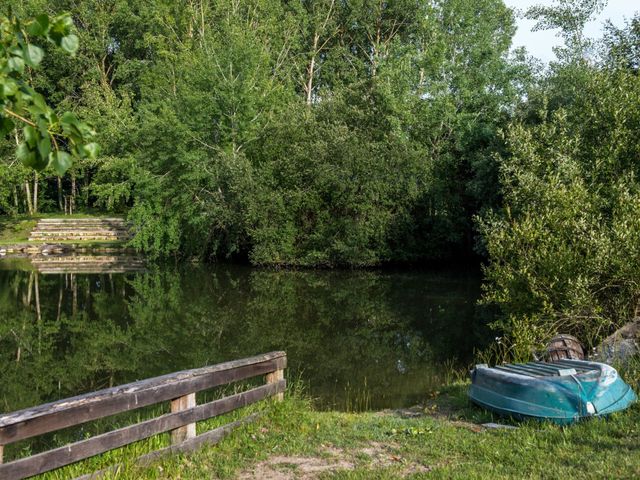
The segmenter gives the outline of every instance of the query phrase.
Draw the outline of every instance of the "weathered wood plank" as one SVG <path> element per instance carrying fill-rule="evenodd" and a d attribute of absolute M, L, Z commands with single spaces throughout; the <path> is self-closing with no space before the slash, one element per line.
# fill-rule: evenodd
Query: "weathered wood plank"
<path fill-rule="evenodd" d="M 284 369 L 279 369 L 269 373 L 265 376 L 265 380 L 267 384 L 276 383 L 284 379 Z M 276 401 L 283 401 L 284 397 L 284 392 L 276 394 Z"/>
<path fill-rule="evenodd" d="M 202 390 L 268 373 L 286 367 L 286 354 L 282 352 L 273 352 L 263 355 L 170 374 L 78 396 L 7 414 L 0 416 L 0 444 L 6 444 L 111 415 L 173 399 Z"/>
<path fill-rule="evenodd" d="M 267 397 L 285 390 L 287 383 L 283 380 L 278 383 L 267 384 L 253 389 L 185 410 L 168 414 L 146 421 L 106 433 L 62 447 L 8 463 L 0 465 L 0 477 L 4 480 L 17 480 L 49 471 L 123 446 L 185 425 L 217 416 L 256 402 Z"/>
<path fill-rule="evenodd" d="M 163 457 L 173 454 L 193 452 L 205 445 L 214 445 L 223 439 L 237 427 L 245 425 L 254 421 L 261 415 L 254 413 L 244 418 L 229 423 L 199 435 L 178 445 L 172 445 L 149 453 L 136 458 L 135 463 L 143 467 L 150 465 L 155 461 Z M 96 480 L 101 478 L 108 473 L 115 473 L 123 467 L 121 463 L 102 470 L 86 474 L 75 478 L 74 480 Z"/>
<path fill-rule="evenodd" d="M 179 444 L 188 439 L 194 438 L 196 435 L 196 423 L 191 423 L 173 430 L 171 431 L 171 444 Z M 192 393 L 178 398 L 171 401 L 171 412 L 178 412 L 190 409 L 196 406 L 196 394 Z"/>

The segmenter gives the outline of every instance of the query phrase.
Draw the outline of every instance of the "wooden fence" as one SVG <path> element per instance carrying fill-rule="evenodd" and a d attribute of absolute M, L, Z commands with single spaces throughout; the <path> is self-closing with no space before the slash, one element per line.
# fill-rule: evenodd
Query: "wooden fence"
<path fill-rule="evenodd" d="M 70 398 L 6 414 L 0 416 L 0 479 L 9 480 L 20 479 L 52 470 L 164 432 L 171 431 L 171 446 L 139 458 L 147 461 L 167 453 L 190 451 L 205 443 L 216 443 L 242 421 L 234 422 L 196 436 L 196 422 L 223 414 L 272 396 L 281 400 L 286 387 L 283 372 L 286 367 L 286 352 L 272 352 L 263 355 L 165 375 Z M 116 414 L 167 401 L 171 401 L 171 412 L 160 416 L 58 448 L 3 464 L 2 455 L 4 446 L 18 441 Z M 265 374 L 266 384 L 252 389 L 200 405 L 196 405 L 196 392 L 254 377 Z"/>

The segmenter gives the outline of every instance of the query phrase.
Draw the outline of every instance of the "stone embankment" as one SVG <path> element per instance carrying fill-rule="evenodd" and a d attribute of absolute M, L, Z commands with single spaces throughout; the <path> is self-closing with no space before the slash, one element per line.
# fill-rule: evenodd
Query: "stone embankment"
<path fill-rule="evenodd" d="M 130 239 L 130 234 L 128 226 L 123 218 L 87 218 L 83 219 L 73 218 L 50 218 L 39 220 L 36 226 L 32 231 L 29 237 L 29 242 L 35 242 L 39 241 L 47 243 L 56 242 L 80 242 L 84 241 L 117 242 L 126 241 Z"/>

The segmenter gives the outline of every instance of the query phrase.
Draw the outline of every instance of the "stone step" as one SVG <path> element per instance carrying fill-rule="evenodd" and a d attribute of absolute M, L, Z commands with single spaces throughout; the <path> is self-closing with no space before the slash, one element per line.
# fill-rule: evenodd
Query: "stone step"
<path fill-rule="evenodd" d="M 32 231 L 29 237 L 29 241 L 51 242 L 72 241 L 90 241 L 121 242 L 131 239 L 131 234 L 129 231 L 129 225 L 124 218 L 118 217 L 105 217 L 103 218 L 54 218 L 40 219 L 35 227 Z"/>
<path fill-rule="evenodd" d="M 107 232 L 101 233 L 93 232 L 89 232 L 81 234 L 77 233 L 63 233 L 59 234 L 51 232 L 46 233 L 32 233 L 29 238 L 41 240 L 46 242 L 50 242 L 57 238 L 63 238 L 82 239 L 90 237 L 101 237 L 113 239 L 129 239 L 132 237 L 127 233 L 121 233 Z"/>
<path fill-rule="evenodd" d="M 36 225 L 43 228 L 73 227 L 94 227 L 98 226 L 113 227 L 128 228 L 129 224 L 126 222 L 79 222 L 81 223 L 73 222 L 62 222 L 50 223 L 38 222 Z"/>
<path fill-rule="evenodd" d="M 69 263 L 63 264 L 51 264 L 41 263 L 37 264 L 33 264 L 38 268 L 54 269 L 75 268 L 90 268 L 94 269 L 103 268 L 120 268 L 141 269 L 145 268 L 145 264 L 136 264 L 128 265 L 119 263 L 113 264 L 90 263 L 86 264 Z"/>
<path fill-rule="evenodd" d="M 70 235 L 74 236 L 95 235 L 115 235 L 126 236 L 130 235 L 130 232 L 126 230 L 117 230 L 99 229 L 94 230 L 86 230 L 82 231 L 78 230 L 60 230 L 56 231 L 40 230 L 35 230 L 30 233 L 31 236 L 61 236 Z"/>
<path fill-rule="evenodd" d="M 39 219 L 38 222 L 41 223 L 51 224 L 52 223 L 67 223 L 71 222 L 80 223 L 105 222 L 112 223 L 124 223 L 127 221 L 123 218 L 116 217 L 112 218 L 55 218 L 49 218 Z"/>
<path fill-rule="evenodd" d="M 34 230 L 31 232 L 31 236 L 39 236 L 60 235 L 58 236 L 67 235 L 75 235 L 79 236 L 88 235 L 127 235 L 130 233 L 126 230 L 95 229 L 83 230 L 77 230 L 65 229 L 63 230 Z"/>
<path fill-rule="evenodd" d="M 32 260 L 32 264 L 53 267 L 75 265 L 86 265 L 109 266 L 129 266 L 136 267 L 145 265 L 145 262 L 140 260 L 130 261 L 75 261 L 71 260 L 57 261 L 57 257 L 49 257 L 52 259 L 56 259 L 56 261 L 48 260 Z"/>
<path fill-rule="evenodd" d="M 139 269 L 143 269 L 146 267 L 142 264 L 129 265 L 121 264 L 101 264 L 97 263 L 81 264 L 69 263 L 67 264 L 54 264 L 50 265 L 46 264 L 34 264 L 38 269 L 43 268 L 49 269 L 51 270 L 58 269 L 75 268 L 79 269 L 88 268 L 94 269 L 105 268 L 116 268 Z"/>
<path fill-rule="evenodd" d="M 39 221 L 36 226 L 48 228 L 65 227 L 92 227 L 99 226 L 114 227 L 129 228 L 129 223 L 122 221 L 113 221 L 109 222 L 105 221 L 77 222 L 73 221 L 61 222 L 45 222 Z"/>
<path fill-rule="evenodd" d="M 42 241 L 48 243 L 55 243 L 56 239 L 69 240 L 79 240 L 77 241 L 92 239 L 102 239 L 114 241 L 127 240 L 131 238 L 129 236 L 121 235 L 97 234 L 88 234 L 84 235 L 38 235 L 30 236 L 29 239 L 31 241 Z"/>
<path fill-rule="evenodd" d="M 32 258 L 32 263 L 64 263 L 68 262 L 83 263 L 115 262 L 122 263 L 135 262 L 144 263 L 144 258 L 139 256 L 124 254 L 115 254 L 107 255 L 103 254 L 99 255 L 85 254 L 66 254 L 68 255 L 48 256 L 40 256 Z"/>
<path fill-rule="evenodd" d="M 34 232 L 93 232 L 108 231 L 125 232 L 129 230 L 125 228 L 111 228 L 103 226 L 99 226 L 101 227 L 85 228 L 61 227 L 49 229 L 50 228 L 39 228 L 37 227 L 32 230 Z"/>
<path fill-rule="evenodd" d="M 58 226 L 52 227 L 37 225 L 39 226 L 34 227 L 32 231 L 81 231 L 104 230 L 108 230 L 127 231 L 129 230 L 128 226 L 97 225 L 91 226 L 76 226 L 72 225 Z"/>
<path fill-rule="evenodd" d="M 70 224 L 55 224 L 45 225 L 37 224 L 35 229 L 52 230 L 76 229 L 81 230 L 94 229 L 98 228 L 109 229 L 129 229 L 129 225 L 125 224 L 97 224 L 93 225 L 85 224 L 78 225 Z"/>
<path fill-rule="evenodd" d="M 108 267 L 103 269 L 99 268 L 84 268 L 71 267 L 67 268 L 38 268 L 38 272 L 42 274 L 107 274 L 130 273 L 145 272 L 147 269 L 141 268 L 113 267 Z"/>
<path fill-rule="evenodd" d="M 88 255 L 86 256 L 74 256 L 62 255 L 60 256 L 51 256 L 34 258 L 30 261 L 35 265 L 61 265 L 68 264 L 72 265 L 83 264 L 89 264 L 89 263 L 97 265 L 105 264 L 132 265 L 144 265 L 144 260 L 137 257 L 126 257 L 122 258 L 114 256 L 99 255 L 99 258 L 95 259 Z"/>
<path fill-rule="evenodd" d="M 45 237 L 29 237 L 28 241 L 45 241 L 49 242 L 82 241 L 103 241 L 107 242 L 122 241 L 129 240 L 129 237 L 103 236 L 49 236 Z"/>

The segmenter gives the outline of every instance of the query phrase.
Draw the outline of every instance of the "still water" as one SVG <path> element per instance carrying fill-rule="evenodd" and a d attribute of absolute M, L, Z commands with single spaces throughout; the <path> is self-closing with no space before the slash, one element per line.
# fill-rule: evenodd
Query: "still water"
<path fill-rule="evenodd" d="M 480 291 L 480 275 L 477 270 L 397 271 L 271 271 L 231 265 L 150 267 L 146 272 L 112 273 L 61 273 L 54 269 L 44 273 L 33 264 L 0 259 L 0 412 L 5 412 L 119 384 L 184 369 L 194 368 L 275 350 L 286 350 L 289 360 L 288 377 L 304 385 L 319 408 L 349 410 L 392 408 L 416 404 L 441 385 L 448 369 L 470 363 L 474 349 L 487 342 L 487 316 L 476 304 Z"/>

